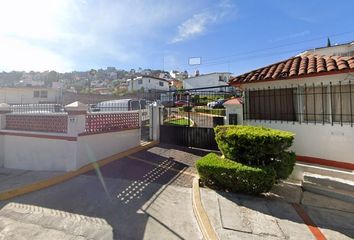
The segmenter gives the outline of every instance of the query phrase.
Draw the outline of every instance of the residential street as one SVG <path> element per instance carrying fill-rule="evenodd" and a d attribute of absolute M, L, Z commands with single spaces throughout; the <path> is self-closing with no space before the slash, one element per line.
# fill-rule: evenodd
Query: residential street
<path fill-rule="evenodd" d="M 30 193 L 7 201 L 0 202 L 0 239 L 29 239 L 63 239 L 112 239 L 145 239 L 202 239 L 203 237 L 192 209 L 192 181 L 196 174 L 195 161 L 207 152 L 165 144 L 160 144 L 153 147 L 114 161 L 97 170 L 92 171 L 63 183 L 35 192 Z M 276 199 L 215 191 L 207 188 L 201 188 L 202 203 L 212 225 L 220 239 L 315 239 L 315 235 L 311 233 L 309 226 L 299 214 L 291 203 Z M 303 206 L 305 213 L 310 217 L 327 239 L 351 239 L 354 235 L 352 213 L 307 206 Z"/>
<path fill-rule="evenodd" d="M 190 153 L 182 152 L 177 148 L 169 149 L 163 144 L 145 151 L 139 152 L 130 156 L 111 163 L 101 168 L 99 172 L 93 171 L 53 187 L 19 197 L 7 202 L 1 202 L 1 208 L 9 202 L 28 204 L 48 208 L 104 219 L 112 226 L 114 239 L 201 239 L 202 237 L 193 213 L 191 201 L 191 185 L 195 169 L 191 167 L 202 152 L 194 150 Z M 98 177 L 102 174 L 102 178 Z"/>

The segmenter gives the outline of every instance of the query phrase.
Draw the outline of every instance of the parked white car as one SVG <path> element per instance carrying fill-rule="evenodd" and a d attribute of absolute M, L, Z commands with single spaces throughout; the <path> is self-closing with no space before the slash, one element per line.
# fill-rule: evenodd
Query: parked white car
<path fill-rule="evenodd" d="M 142 121 L 148 120 L 149 118 L 149 112 L 147 106 L 148 105 L 147 100 L 143 99 L 120 99 L 116 100 L 113 100 L 101 102 L 97 104 L 91 105 L 91 111 L 94 112 L 109 112 L 124 111 L 128 111 L 141 110 L 142 116 Z"/>
<path fill-rule="evenodd" d="M 207 103 L 207 107 L 210 108 L 223 108 L 223 103 L 227 100 L 223 99 L 218 99 L 218 100 Z"/>

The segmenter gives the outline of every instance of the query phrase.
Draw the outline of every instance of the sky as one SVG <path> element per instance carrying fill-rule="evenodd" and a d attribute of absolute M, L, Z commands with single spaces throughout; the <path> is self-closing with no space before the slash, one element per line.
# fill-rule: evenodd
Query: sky
<path fill-rule="evenodd" d="M 328 36 L 333 44 L 354 41 L 354 19 L 353 15 L 354 1 L 350 0 L 333 1 L 327 0 L 262 0 L 193 0 L 71 0 L 0 0 L 0 71 L 37 71 L 54 70 L 59 72 L 105 68 L 111 66 L 118 69 L 145 68 L 167 70 L 186 70 L 191 73 L 198 69 L 202 73 L 218 71 L 227 71 L 237 75 L 293 56 L 307 49 L 326 46 Z M 201 59 L 201 65 L 188 65 L 188 59 L 195 56 Z"/>

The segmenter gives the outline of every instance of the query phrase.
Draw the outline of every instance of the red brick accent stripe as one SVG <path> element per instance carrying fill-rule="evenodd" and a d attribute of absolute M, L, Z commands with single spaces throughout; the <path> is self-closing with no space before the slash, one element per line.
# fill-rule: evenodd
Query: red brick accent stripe
<path fill-rule="evenodd" d="M 121 130 L 139 127 L 139 112 L 123 112 L 121 113 L 113 112 L 111 113 L 98 113 L 90 114 L 86 115 L 86 121 L 85 132 L 89 134 L 95 133 L 106 132 L 110 132 L 118 130 Z"/>
<path fill-rule="evenodd" d="M 348 170 L 354 170 L 354 164 L 350 163 L 341 162 L 319 158 L 312 157 L 306 156 L 297 156 L 296 159 L 297 161 L 302 162 L 316 164 L 320 165 L 333 167 L 340 168 Z"/>
<path fill-rule="evenodd" d="M 0 131 L 0 135 L 9 135 L 14 136 L 29 137 L 38 138 L 51 139 L 62 140 L 73 141 L 77 141 L 77 137 L 63 136 L 48 135 L 42 134 L 36 134 L 24 133 L 6 132 Z"/>
<path fill-rule="evenodd" d="M 317 240 L 326 240 L 326 238 L 317 226 L 308 215 L 305 210 L 302 206 L 296 203 L 293 203 L 292 205 L 298 214 L 302 219 L 314 236 Z"/>
<path fill-rule="evenodd" d="M 26 131 L 33 131 L 50 132 L 65 133 L 67 132 L 68 124 L 67 115 L 16 115 L 10 114 L 6 116 L 6 129 Z"/>

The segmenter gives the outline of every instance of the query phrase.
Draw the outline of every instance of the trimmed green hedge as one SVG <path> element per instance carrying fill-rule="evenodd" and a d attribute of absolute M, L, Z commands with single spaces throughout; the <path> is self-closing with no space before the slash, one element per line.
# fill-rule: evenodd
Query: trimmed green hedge
<path fill-rule="evenodd" d="M 217 154 L 211 153 L 196 161 L 196 166 L 201 179 L 208 186 L 231 191 L 234 192 L 238 192 L 250 194 L 257 194 L 269 191 L 275 183 L 276 173 L 272 166 L 249 166 L 230 160 L 220 158 Z"/>
<path fill-rule="evenodd" d="M 173 125 L 184 126 L 188 126 L 189 124 L 189 123 L 188 119 L 182 118 L 178 118 L 180 119 L 175 119 L 169 120 L 164 122 L 165 125 Z"/>
<path fill-rule="evenodd" d="M 195 110 L 194 108 L 195 112 L 207 113 L 208 114 L 218 115 L 225 116 L 226 114 L 226 113 L 225 109 L 217 109 L 201 108 L 195 108 Z"/>
<path fill-rule="evenodd" d="M 216 141 L 220 150 L 226 158 L 242 163 L 250 165 L 269 165 L 276 159 L 292 145 L 294 138 L 294 134 L 290 132 L 255 126 L 229 125 L 217 126 L 215 129 Z"/>
<path fill-rule="evenodd" d="M 178 111 L 183 112 L 191 112 L 193 108 L 192 106 L 184 106 L 182 107 L 178 107 Z"/>
<path fill-rule="evenodd" d="M 283 152 L 278 158 L 277 160 L 276 158 L 272 165 L 276 171 L 277 179 L 287 179 L 292 172 L 294 168 L 296 160 L 296 154 L 293 152 Z"/>

